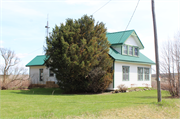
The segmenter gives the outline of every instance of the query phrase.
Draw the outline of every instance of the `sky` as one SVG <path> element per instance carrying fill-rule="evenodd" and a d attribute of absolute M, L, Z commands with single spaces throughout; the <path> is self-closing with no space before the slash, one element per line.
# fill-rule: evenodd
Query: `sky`
<path fill-rule="evenodd" d="M 83 15 L 87 14 L 88 16 L 93 15 L 95 22 L 104 22 L 108 32 L 112 32 L 123 31 L 125 30 L 137 4 L 138 0 L 111 0 L 107 5 L 106 3 L 110 0 L 1 0 L 0 10 L 0 47 L 10 49 L 15 52 L 17 56 L 21 59 L 19 66 L 25 67 L 25 65 L 38 55 L 44 55 L 43 46 L 46 46 L 45 38 L 47 34 L 45 27 L 47 23 L 47 17 L 48 15 L 49 27 L 49 32 L 51 32 L 55 25 L 60 25 L 60 23 L 65 23 L 66 19 L 70 18 L 75 19 L 81 18 Z M 161 52 L 162 43 L 168 40 L 172 40 L 177 32 L 180 31 L 180 0 L 155 0 L 155 9 L 157 29 L 159 53 Z M 145 48 L 139 51 L 155 62 L 154 43 L 153 25 L 151 7 L 151 0 L 140 0 L 139 4 L 133 17 L 127 29 L 128 30 L 134 29 L 143 44 Z M 4 60 L 0 56 L 0 64 L 4 64 Z M 106 5 L 103 7 L 101 6 Z"/>

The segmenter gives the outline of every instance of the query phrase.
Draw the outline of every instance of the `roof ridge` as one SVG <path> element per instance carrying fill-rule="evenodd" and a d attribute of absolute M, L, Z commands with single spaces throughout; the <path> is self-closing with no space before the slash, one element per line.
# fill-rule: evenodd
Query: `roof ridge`
<path fill-rule="evenodd" d="M 134 31 L 134 29 L 130 30 L 122 31 L 112 32 L 111 33 L 107 32 L 109 34 L 118 33 L 123 32 Z"/>

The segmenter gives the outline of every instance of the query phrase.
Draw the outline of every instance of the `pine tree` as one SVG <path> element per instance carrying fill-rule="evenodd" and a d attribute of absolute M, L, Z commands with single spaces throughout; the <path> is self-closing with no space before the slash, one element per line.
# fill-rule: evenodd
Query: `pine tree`
<path fill-rule="evenodd" d="M 105 90 L 112 80 L 112 71 L 110 71 L 112 64 L 112 60 L 108 54 L 110 45 L 106 37 L 106 29 L 104 24 L 97 22 L 95 25 L 95 21 L 92 16 L 83 15 L 83 17 L 77 20 L 67 19 L 65 25 L 61 23 L 60 28 L 56 25 L 52 32 L 52 34 L 46 41 L 47 46 L 45 50 L 46 51 L 47 59 L 44 64 L 51 69 L 56 75 L 60 88 L 67 92 L 83 92 L 87 91 L 92 92 L 99 92 Z M 96 84 L 97 86 L 93 87 L 94 83 L 94 79 L 96 79 Z M 92 74 L 96 72 L 93 71 L 98 71 L 100 74 Z"/>

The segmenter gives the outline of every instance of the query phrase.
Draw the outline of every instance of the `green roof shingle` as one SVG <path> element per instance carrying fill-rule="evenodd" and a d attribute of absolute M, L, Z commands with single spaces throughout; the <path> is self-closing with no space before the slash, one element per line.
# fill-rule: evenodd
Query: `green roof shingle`
<path fill-rule="evenodd" d="M 141 53 L 139 51 L 139 56 L 138 57 L 125 55 L 122 55 L 118 52 L 112 48 L 110 48 L 109 53 L 109 55 L 113 58 L 114 58 L 115 61 L 121 61 L 130 62 L 134 62 L 144 64 L 149 64 L 154 65 L 155 63 L 151 60 Z"/>
<path fill-rule="evenodd" d="M 123 44 L 128 37 L 135 31 L 133 30 L 129 30 L 127 31 L 116 32 L 110 33 L 106 33 L 106 37 L 107 37 L 109 42 L 111 43 L 109 44 Z"/>
<path fill-rule="evenodd" d="M 153 64 L 151 65 L 155 64 L 154 62 L 141 53 L 139 51 L 139 57 L 136 57 L 123 55 L 118 52 L 112 48 L 110 47 L 109 55 L 117 61 L 120 61 L 133 62 L 147 64 Z M 135 33 L 143 48 L 144 48 L 144 47 L 137 35 L 135 31 L 133 30 L 127 30 L 129 31 L 124 31 L 111 33 L 107 33 L 106 36 L 111 45 L 117 44 L 115 45 L 119 44 L 123 44 L 129 37 L 131 35 Z M 47 58 L 46 55 L 39 55 L 41 56 L 37 56 L 26 65 L 27 67 L 32 66 L 43 66 L 46 59 Z"/>
<path fill-rule="evenodd" d="M 31 66 L 40 66 L 44 65 L 44 61 L 46 60 L 46 55 L 41 55 L 37 56 L 26 65 L 26 67 Z"/>
<path fill-rule="evenodd" d="M 134 30 L 126 30 L 128 31 L 123 31 L 110 33 L 106 33 L 106 36 L 111 45 L 124 44 L 125 41 L 133 34 L 134 34 L 138 37 L 137 38 L 139 41 L 141 45 L 141 48 L 139 49 L 143 49 L 144 47 L 142 43 Z"/>

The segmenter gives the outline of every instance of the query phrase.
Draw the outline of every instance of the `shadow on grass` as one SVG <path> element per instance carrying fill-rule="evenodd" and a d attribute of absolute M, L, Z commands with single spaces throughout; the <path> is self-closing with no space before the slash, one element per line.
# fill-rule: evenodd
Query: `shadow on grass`
<path fill-rule="evenodd" d="M 158 97 L 156 96 L 139 96 L 134 98 L 140 98 L 143 99 L 141 98 L 148 99 L 154 99 Z"/>
<path fill-rule="evenodd" d="M 12 91 L 11 93 L 19 94 L 32 95 L 64 95 L 62 90 L 61 90 L 58 88 L 35 88 L 27 90 Z"/>
<path fill-rule="evenodd" d="M 100 93 L 64 93 L 61 89 L 57 88 L 32 88 L 34 89 L 24 90 L 19 90 L 18 92 L 16 91 L 12 91 L 11 93 L 19 94 L 32 95 L 58 95 L 67 96 L 82 95 L 87 95 L 102 94 Z"/>

